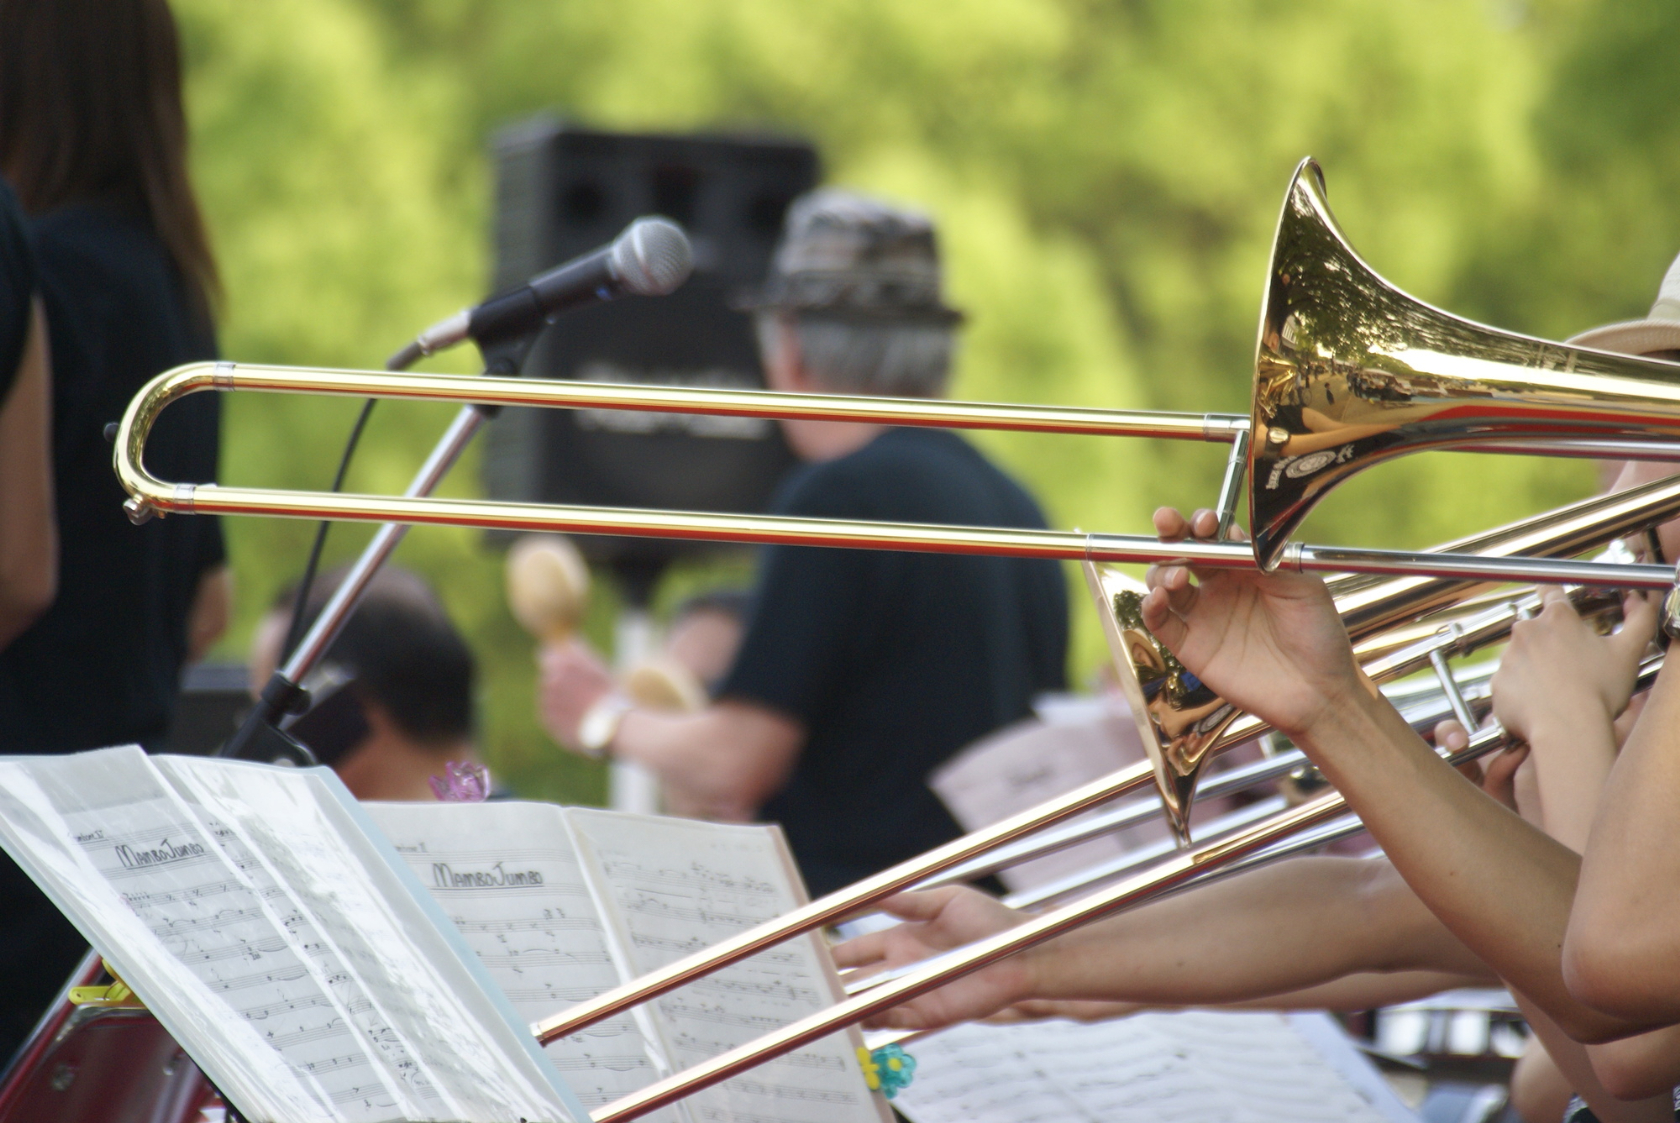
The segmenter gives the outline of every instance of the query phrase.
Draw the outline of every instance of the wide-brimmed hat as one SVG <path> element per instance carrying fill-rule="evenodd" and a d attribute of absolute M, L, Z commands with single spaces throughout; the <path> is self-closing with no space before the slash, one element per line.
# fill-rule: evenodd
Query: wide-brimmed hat
<path fill-rule="evenodd" d="M 1600 326 L 1571 337 L 1566 342 L 1573 345 L 1637 355 L 1659 351 L 1680 350 L 1680 257 L 1676 257 L 1662 281 L 1657 298 L 1646 318 Z"/>
<path fill-rule="evenodd" d="M 935 230 L 928 216 L 848 191 L 829 188 L 810 192 L 791 203 L 764 287 L 735 302 L 739 310 L 778 311 L 847 319 L 904 321 L 952 325 L 963 321 L 962 313 L 944 304 L 941 294 L 941 270 Z"/>

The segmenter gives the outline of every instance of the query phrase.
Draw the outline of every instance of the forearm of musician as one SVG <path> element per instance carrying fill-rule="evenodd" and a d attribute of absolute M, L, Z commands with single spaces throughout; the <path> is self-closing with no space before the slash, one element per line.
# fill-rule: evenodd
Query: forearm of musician
<path fill-rule="evenodd" d="M 1140 908 L 1062 937 L 1029 959 L 1032 998 L 1121 1000 L 1155 1006 L 1217 1005 L 1265 998 L 1319 986 L 1355 973 L 1431 970 L 1484 977 L 1486 968 L 1428 912 L 1386 862 L 1315 856 L 1278 863 Z"/>
<path fill-rule="evenodd" d="M 36 301 L 24 349 L 11 389 L 0 403 L 0 650 L 28 628 L 52 603 L 56 595 L 58 555 L 51 448 L 51 384 L 45 344 L 45 320 Z"/>
<path fill-rule="evenodd" d="M 1613 768 L 1588 839 L 1563 959 L 1571 991 L 1592 1006 L 1629 1019 L 1680 1021 L 1680 847 L 1674 844 L 1680 806 L 1680 670 L 1665 666 L 1636 725 Z"/>
<path fill-rule="evenodd" d="M 1578 854 L 1583 851 L 1616 754 L 1614 725 L 1601 714 L 1570 708 L 1537 725 L 1530 737 L 1531 756 L 1535 763 L 1542 826 L 1546 833 Z"/>
<path fill-rule="evenodd" d="M 1608 1015 L 1576 999 L 1564 985 L 1560 954 L 1581 861 L 1576 854 L 1482 792 L 1437 756 L 1381 697 L 1363 695 L 1348 705 L 1329 707 L 1298 740 L 1337 789 L 1342 792 L 1417 896 L 1470 950 L 1549 1013 L 1572 1038 L 1589 1042 L 1608 1041 L 1662 1022 Z"/>
<path fill-rule="evenodd" d="M 1274 994 L 1220 1003 L 1202 1003 L 1199 1008 L 1281 1011 L 1314 1010 L 1357 1012 L 1422 999 L 1448 990 L 1498 985 L 1497 977 L 1486 971 L 1470 974 L 1431 970 L 1406 970 L 1394 972 L 1359 972 L 1321 984 Z M 1015 1021 L 1061 1018 L 1084 1021 L 1106 1020 L 1145 1011 L 1186 1009 L 1184 1005 L 1152 1005 L 1136 1002 L 1048 1000 L 1028 1000 L 1012 1006 L 986 1021 L 1003 1024 Z"/>
<path fill-rule="evenodd" d="M 1652 1092 L 1639 1090 L 1625 1078 L 1614 1087 L 1601 1079 L 1600 1065 L 1594 1054 L 1605 1046 L 1584 1046 L 1571 1038 L 1545 1010 L 1517 989 L 1512 987 L 1511 992 L 1533 1032 L 1567 1082 L 1588 1104 L 1603 1123 L 1672 1123 L 1672 1102 L 1665 1085 Z M 1635 1041 L 1650 1034 L 1627 1040 Z"/>
<path fill-rule="evenodd" d="M 613 755 L 640 764 L 680 791 L 685 809 L 709 819 L 750 820 L 764 801 L 785 783 L 806 737 L 804 728 L 792 719 L 760 706 L 725 699 L 696 714 L 670 714 L 638 709 L 626 715 L 611 745 Z"/>

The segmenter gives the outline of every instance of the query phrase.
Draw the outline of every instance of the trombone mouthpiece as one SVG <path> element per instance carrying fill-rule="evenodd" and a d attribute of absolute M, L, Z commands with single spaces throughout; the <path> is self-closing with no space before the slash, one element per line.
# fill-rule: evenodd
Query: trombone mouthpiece
<path fill-rule="evenodd" d="M 693 268 L 692 250 L 688 239 L 680 226 L 668 219 L 656 218 L 638 218 L 612 244 L 609 259 L 609 270 L 627 292 L 639 295 L 658 296 L 669 294 L 686 281 Z"/>

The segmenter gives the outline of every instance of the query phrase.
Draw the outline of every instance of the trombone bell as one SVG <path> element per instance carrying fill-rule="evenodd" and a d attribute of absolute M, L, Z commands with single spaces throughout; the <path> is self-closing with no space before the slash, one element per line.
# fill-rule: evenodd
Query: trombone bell
<path fill-rule="evenodd" d="M 1322 496 L 1345 478 L 1377 461 L 1428 447 L 1540 438 L 1672 438 L 1680 434 L 1680 364 L 1572 347 L 1490 328 L 1441 311 L 1393 287 L 1366 264 L 1347 242 L 1329 209 L 1321 169 L 1310 158 L 1297 167 L 1280 216 L 1263 303 L 1256 354 L 1249 459 L 1250 522 L 1257 561 L 1268 570 L 1276 565 L 1289 537 Z"/>
<path fill-rule="evenodd" d="M 1199 681 L 1149 630 L 1141 620 L 1141 601 L 1147 590 L 1141 583 L 1112 568 L 1100 568 L 1088 559 L 1082 565 L 1119 678 L 1155 778 L 1166 820 L 1181 848 L 1190 845 L 1189 818 L 1203 764 L 1231 723 L 1243 713 Z"/>

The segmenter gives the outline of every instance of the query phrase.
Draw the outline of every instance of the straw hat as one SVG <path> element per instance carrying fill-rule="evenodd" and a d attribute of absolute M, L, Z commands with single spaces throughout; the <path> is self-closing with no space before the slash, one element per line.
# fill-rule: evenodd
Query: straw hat
<path fill-rule="evenodd" d="M 1660 351 L 1680 350 L 1680 257 L 1676 257 L 1660 285 L 1658 296 L 1647 318 L 1600 326 L 1571 337 L 1566 342 L 1572 345 L 1636 355 Z"/>

